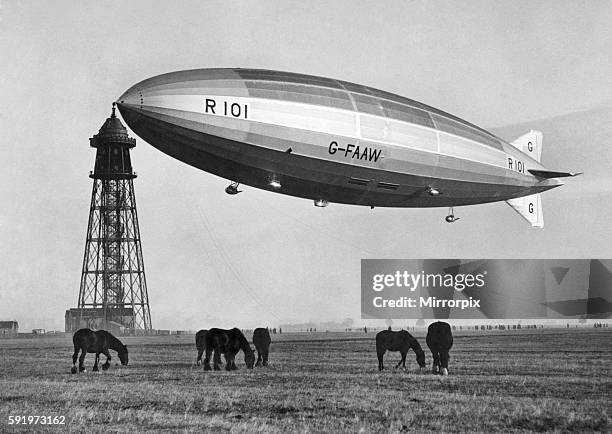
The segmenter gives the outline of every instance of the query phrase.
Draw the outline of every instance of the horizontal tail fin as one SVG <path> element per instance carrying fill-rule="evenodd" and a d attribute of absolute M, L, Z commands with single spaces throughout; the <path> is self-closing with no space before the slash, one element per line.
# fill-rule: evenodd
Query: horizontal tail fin
<path fill-rule="evenodd" d="M 516 148 L 522 152 L 528 155 L 540 163 L 541 158 L 543 133 L 539 131 L 532 130 L 510 143 Z"/>
<path fill-rule="evenodd" d="M 561 172 L 545 170 L 533 169 L 528 169 L 528 171 L 536 177 L 549 179 L 550 178 L 571 177 L 576 176 L 581 174 L 583 172 Z"/>
<path fill-rule="evenodd" d="M 509 200 L 506 201 L 512 208 L 524 218 L 534 227 L 543 228 L 544 224 L 543 218 L 542 205 L 540 193 Z"/>

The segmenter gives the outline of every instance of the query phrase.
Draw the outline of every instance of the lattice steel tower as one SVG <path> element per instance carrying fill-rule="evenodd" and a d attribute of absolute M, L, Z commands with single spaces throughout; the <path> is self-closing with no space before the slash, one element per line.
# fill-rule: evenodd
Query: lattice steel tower
<path fill-rule="evenodd" d="M 136 141 L 128 136 L 127 130 L 116 116 L 114 103 L 112 113 L 100 129 L 90 140 L 90 146 L 97 149 L 94 171 L 88 176 L 94 179 L 78 303 L 79 326 L 91 326 L 108 329 L 119 328 L 134 333 L 151 331 L 152 327 L 133 184 L 133 180 L 137 175 L 133 172 L 130 157 L 130 149 L 135 147 Z"/>

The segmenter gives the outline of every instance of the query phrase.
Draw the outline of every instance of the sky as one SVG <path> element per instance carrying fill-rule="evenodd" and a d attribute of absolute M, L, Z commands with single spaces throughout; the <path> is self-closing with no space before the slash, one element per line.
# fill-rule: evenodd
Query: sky
<path fill-rule="evenodd" d="M 610 142 L 612 111 L 612 1 L 400 1 L 385 2 L 323 1 L 185 1 L 177 4 L 159 1 L 114 1 L 0 2 L 0 139 L 0 320 L 18 319 L 22 331 L 37 327 L 62 330 L 64 311 L 77 303 L 92 181 L 88 177 L 96 154 L 88 142 L 109 115 L 112 101 L 135 83 L 158 74 L 185 69 L 216 67 L 265 68 L 325 76 L 379 88 L 429 104 L 494 131 L 508 141 L 537 126 L 544 132 L 543 164 L 552 169 L 584 171 L 583 175 L 543 195 L 545 229 L 534 230 L 503 202 L 455 209 L 461 220 L 452 226 L 442 223 L 447 209 L 374 209 L 332 204 L 324 209 L 314 208 L 312 202 L 245 187 L 245 192 L 235 197 L 224 194 L 227 181 L 180 163 L 138 139 L 131 158 L 137 174 L 135 186 L 153 326 L 157 328 L 184 329 L 238 325 L 242 327 L 351 318 L 360 323 L 360 259 L 366 258 L 612 258 L 612 235 L 608 225 L 612 187 Z"/>

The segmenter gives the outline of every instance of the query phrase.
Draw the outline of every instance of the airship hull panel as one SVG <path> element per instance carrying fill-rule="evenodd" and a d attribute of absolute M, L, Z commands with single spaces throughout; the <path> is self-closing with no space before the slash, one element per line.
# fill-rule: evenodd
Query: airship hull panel
<path fill-rule="evenodd" d="M 124 105 L 121 110 L 126 121 L 137 134 L 163 152 L 177 159 L 207 172 L 254 187 L 277 192 L 269 183 L 273 175 L 281 184 L 282 193 L 315 200 L 324 199 L 331 202 L 381 207 L 426 207 L 466 205 L 496 201 L 521 195 L 527 187 L 523 185 L 507 185 L 505 177 L 493 174 L 485 175 L 466 168 L 448 169 L 456 159 L 449 158 L 445 168 L 439 165 L 433 165 L 431 160 L 419 161 L 415 158 L 405 167 L 407 173 L 338 163 L 315 156 L 300 154 L 297 150 L 308 150 L 310 145 L 301 141 L 281 139 L 243 130 L 202 124 L 157 113 L 148 115 L 144 110 L 135 111 Z M 445 193 L 433 197 L 426 192 L 431 186 Z M 293 149 L 291 153 L 285 152 L 289 148 Z M 267 146 L 259 146 L 260 141 Z M 437 160 L 446 158 L 437 156 Z"/>

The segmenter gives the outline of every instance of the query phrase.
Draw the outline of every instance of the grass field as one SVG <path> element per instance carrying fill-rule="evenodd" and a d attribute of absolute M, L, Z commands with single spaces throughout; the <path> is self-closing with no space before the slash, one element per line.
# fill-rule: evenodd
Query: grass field
<path fill-rule="evenodd" d="M 70 337 L 0 340 L 0 432 L 17 430 L 130 431 L 307 432 L 504 431 L 611 431 L 612 403 L 612 332 L 606 329 L 594 330 L 526 330 L 502 333 L 455 334 L 448 378 L 418 372 L 413 352 L 409 352 L 406 371 L 392 369 L 400 353 L 386 353 L 386 371 L 378 372 L 373 333 L 326 333 L 273 335 L 269 367 L 246 370 L 241 352 L 237 358 L 239 371 L 205 372 L 194 364 L 196 353 L 193 336 L 131 337 L 122 338 L 130 350 L 130 366 L 115 366 L 118 359 L 113 351 L 113 364 L 108 371 L 92 373 L 93 355 L 88 355 L 86 361 L 87 373 L 70 375 L 72 346 Z M 66 425 L 59 427 L 7 424 L 11 415 L 40 415 L 65 416 Z M 432 360 L 422 335 L 416 334 L 427 353 L 428 367 Z"/>

